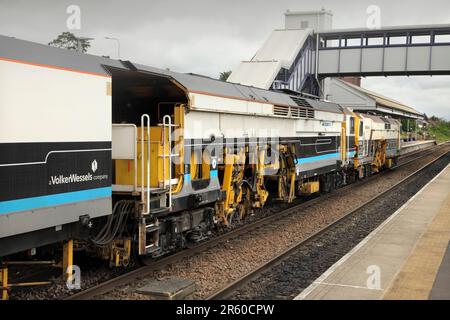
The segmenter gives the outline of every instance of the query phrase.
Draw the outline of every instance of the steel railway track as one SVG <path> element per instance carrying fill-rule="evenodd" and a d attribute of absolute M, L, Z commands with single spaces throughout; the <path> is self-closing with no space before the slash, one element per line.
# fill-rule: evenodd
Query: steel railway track
<path fill-rule="evenodd" d="M 227 286 L 216 292 L 207 298 L 209 300 L 218 300 L 227 299 L 240 289 L 252 281 L 256 279 L 282 262 L 294 254 L 301 248 L 309 244 L 340 224 L 345 221 L 351 218 L 365 208 L 371 206 L 375 201 L 379 199 L 408 182 L 440 159 L 446 156 L 450 152 L 446 152 L 429 162 L 395 184 L 383 192 L 373 197 L 358 207 L 339 218 L 305 239 L 302 240 L 293 245 L 266 263 L 256 268 Z M 414 159 L 403 164 L 409 163 L 417 159 Z"/>

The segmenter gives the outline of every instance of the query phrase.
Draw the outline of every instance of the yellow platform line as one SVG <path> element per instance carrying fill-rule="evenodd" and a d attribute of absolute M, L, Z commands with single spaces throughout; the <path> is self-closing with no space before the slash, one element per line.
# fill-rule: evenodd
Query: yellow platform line
<path fill-rule="evenodd" d="M 424 300 L 428 298 L 433 286 L 433 284 L 450 240 L 450 192 L 439 209 L 437 214 L 425 232 L 416 245 L 412 253 L 390 286 L 384 294 L 383 299 L 396 300 Z"/>

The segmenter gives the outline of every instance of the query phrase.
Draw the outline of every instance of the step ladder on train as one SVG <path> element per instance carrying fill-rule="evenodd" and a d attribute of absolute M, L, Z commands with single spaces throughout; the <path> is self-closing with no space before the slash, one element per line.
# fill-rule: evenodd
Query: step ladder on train
<path fill-rule="evenodd" d="M 151 150 L 150 129 L 151 125 L 150 116 L 144 113 L 141 117 L 141 145 L 140 143 L 141 151 L 141 159 L 140 163 L 141 167 L 140 191 L 141 195 L 141 212 L 139 226 L 139 255 L 143 255 L 157 251 L 159 246 L 159 231 L 158 220 L 150 215 L 151 207 L 151 189 L 150 184 L 151 180 L 150 176 L 151 162 Z"/>
<path fill-rule="evenodd" d="M 167 203 L 166 207 L 169 211 L 172 210 L 172 194 L 173 190 L 172 185 L 178 183 L 178 179 L 173 179 L 173 158 L 181 156 L 177 153 L 178 154 L 173 153 L 174 146 L 172 137 L 174 129 L 179 126 L 172 123 L 172 119 L 170 115 L 164 115 L 162 124 L 158 124 L 158 126 L 162 127 L 162 131 L 163 135 L 162 139 L 163 143 L 163 154 L 158 156 L 163 159 L 163 189 L 168 189 L 168 194 Z M 166 159 L 168 159 L 168 163 L 166 163 Z"/>
<path fill-rule="evenodd" d="M 162 153 L 157 156 L 162 159 L 162 166 L 163 178 L 159 188 L 150 188 L 151 149 L 150 132 L 150 117 L 147 113 L 141 116 L 141 153 L 142 157 L 141 166 L 141 193 L 142 213 L 143 221 L 140 225 L 140 243 L 139 254 L 148 254 L 158 250 L 159 236 L 159 230 L 158 221 L 154 216 L 160 213 L 171 211 L 173 206 L 172 198 L 173 184 L 178 183 L 178 179 L 173 179 L 172 160 L 180 155 L 172 152 L 173 148 L 173 141 L 172 137 L 174 129 L 179 126 L 172 124 L 172 119 L 170 115 L 164 115 L 162 123 L 158 124 L 162 131 Z M 159 207 L 151 209 L 151 197 L 154 196 L 162 200 Z"/>

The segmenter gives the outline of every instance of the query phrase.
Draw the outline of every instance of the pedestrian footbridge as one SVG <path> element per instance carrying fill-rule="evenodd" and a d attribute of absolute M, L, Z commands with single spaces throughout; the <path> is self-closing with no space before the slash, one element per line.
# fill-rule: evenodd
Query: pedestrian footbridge
<path fill-rule="evenodd" d="M 384 76 L 401 75 L 405 76 L 414 75 L 450 75 L 450 25 L 436 25 L 434 26 L 414 26 L 408 27 L 386 28 L 379 30 L 348 30 L 321 33 L 315 36 L 319 39 L 318 56 L 318 77 L 352 76 Z"/>
<path fill-rule="evenodd" d="M 364 29 L 338 30 L 315 32 L 311 29 L 285 29 L 273 31 L 269 38 L 251 60 L 242 62 L 231 75 L 228 81 L 269 89 L 285 89 L 318 95 L 320 91 L 319 81 L 328 77 L 359 76 L 400 76 L 423 75 L 450 75 L 450 25 L 429 25 L 421 26 L 388 27 L 374 30 Z"/>

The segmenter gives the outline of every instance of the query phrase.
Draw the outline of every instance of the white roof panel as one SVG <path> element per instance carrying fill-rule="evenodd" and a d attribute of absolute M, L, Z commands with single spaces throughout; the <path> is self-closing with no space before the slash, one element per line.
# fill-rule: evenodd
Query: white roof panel
<path fill-rule="evenodd" d="M 256 87 L 266 89 L 270 89 L 274 80 L 282 68 L 289 69 L 293 64 L 309 35 L 313 33 L 312 29 L 292 29 L 286 30 L 274 30 L 264 44 L 250 61 L 245 61 L 240 63 L 230 76 L 227 81 Z"/>
<path fill-rule="evenodd" d="M 294 29 L 286 30 L 274 30 L 266 41 L 253 58 L 252 61 L 280 61 L 282 67 L 288 69 L 291 67 L 294 61 L 308 37 L 313 32 L 312 29 Z"/>
<path fill-rule="evenodd" d="M 258 62 L 254 61 L 250 61 L 248 62 L 241 62 L 238 66 L 232 73 L 227 80 L 227 82 L 237 83 L 256 87 L 265 89 L 269 89 L 278 73 L 281 68 L 281 63 L 277 61 L 262 61 Z"/>

